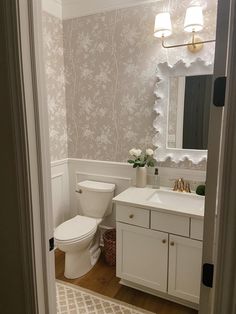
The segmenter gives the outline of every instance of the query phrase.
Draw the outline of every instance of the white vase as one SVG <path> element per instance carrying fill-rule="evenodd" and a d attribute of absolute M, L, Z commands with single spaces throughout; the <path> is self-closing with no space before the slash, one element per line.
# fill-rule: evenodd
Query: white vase
<path fill-rule="evenodd" d="M 137 167 L 136 170 L 136 187 L 142 188 L 146 186 L 147 182 L 147 168 L 145 167 Z"/>

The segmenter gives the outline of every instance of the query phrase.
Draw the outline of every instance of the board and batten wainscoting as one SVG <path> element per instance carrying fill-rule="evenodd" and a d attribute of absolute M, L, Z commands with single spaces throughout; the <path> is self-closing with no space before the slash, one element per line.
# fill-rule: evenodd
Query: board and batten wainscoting
<path fill-rule="evenodd" d="M 100 161 L 96 160 L 78 159 L 69 158 L 62 160 L 51 162 L 51 165 L 52 197 L 53 205 L 54 229 L 63 222 L 75 216 L 78 212 L 78 194 L 75 192 L 77 183 L 84 180 L 92 180 L 112 183 L 116 184 L 115 195 L 117 195 L 135 183 L 135 171 L 128 163 Z M 160 183 L 163 186 L 172 187 L 175 179 L 182 177 L 190 182 L 193 189 L 200 183 L 205 183 L 205 171 L 175 168 L 159 167 Z M 106 218 L 103 224 L 110 227 L 115 226 L 115 211 L 113 207 L 113 212 L 111 216 Z M 151 184 L 152 182 L 154 170 L 153 168 L 148 168 L 148 183 Z"/>
<path fill-rule="evenodd" d="M 70 210 L 70 204 L 69 183 L 68 160 L 66 159 L 57 161 L 51 162 L 51 171 L 52 201 L 52 205 L 53 217 L 54 229 L 63 222 L 71 218 L 72 214 Z"/>

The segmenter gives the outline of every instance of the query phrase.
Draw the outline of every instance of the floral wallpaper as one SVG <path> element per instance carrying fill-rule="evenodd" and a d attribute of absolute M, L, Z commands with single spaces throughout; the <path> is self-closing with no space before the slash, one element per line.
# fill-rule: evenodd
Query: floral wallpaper
<path fill-rule="evenodd" d="M 129 149 L 133 147 L 142 148 L 153 147 L 152 142 L 154 131 L 152 124 L 155 117 L 153 110 L 154 97 L 155 71 L 157 59 L 157 44 L 153 38 L 153 21 L 155 13 L 150 5 L 124 9 L 63 21 L 66 83 L 66 98 L 68 133 L 68 151 L 70 157 L 114 161 L 126 161 Z"/>
<path fill-rule="evenodd" d="M 65 83 L 64 66 L 62 22 L 61 20 L 47 13 L 43 12 L 42 18 L 43 24 L 43 41 L 44 51 L 45 71 L 45 75 L 47 94 L 49 125 L 50 147 L 51 161 L 67 158 L 68 154 L 67 147 L 67 126 L 66 117 L 65 94 Z"/>
<path fill-rule="evenodd" d="M 178 1 L 165 1 L 107 12 L 63 21 L 63 31 L 65 62 L 67 122 L 68 128 L 68 153 L 70 157 L 77 158 L 95 159 L 111 161 L 126 161 L 129 149 L 133 147 L 142 148 L 153 147 L 153 139 L 155 132 L 153 128 L 153 123 L 155 116 L 153 109 L 155 98 L 153 93 L 156 80 L 155 70 L 158 63 L 167 61 L 173 65 L 181 58 L 190 63 L 197 57 L 201 57 L 212 62 L 214 57 L 214 46 L 205 47 L 197 56 L 188 52 L 186 48 L 169 51 L 161 48 L 160 41 L 153 37 L 153 27 L 156 13 L 169 4 L 171 13 L 176 14 L 173 20 L 173 25 L 178 33 L 183 34 L 183 13 L 190 2 L 185 0 L 180 5 Z M 207 36 L 213 37 L 214 26 L 206 30 Z M 175 41 L 182 40 L 177 35 Z"/>
<path fill-rule="evenodd" d="M 163 49 L 159 40 L 153 37 L 153 31 L 155 15 L 162 10 L 168 9 L 171 13 L 174 35 L 167 39 L 171 43 L 188 40 L 189 34 L 183 31 L 184 14 L 187 6 L 194 2 L 189 0 L 169 0 L 127 8 L 81 17 L 65 20 L 61 24 L 59 20 L 44 13 L 44 22 L 45 48 L 47 60 L 46 70 L 47 74 L 51 148 L 52 160 L 63 158 L 68 153 L 68 157 L 122 162 L 127 160 L 129 148 L 135 147 L 143 149 L 149 147 L 153 148 L 153 138 L 155 134 L 153 122 L 156 117 L 153 107 L 155 101 L 154 88 L 156 81 L 156 68 L 158 63 L 167 62 L 174 64 L 181 59 L 189 63 L 200 57 L 210 63 L 214 61 L 214 44 L 207 45 L 197 54 L 190 53 L 186 48 L 170 49 Z M 214 5 L 205 12 L 205 29 L 201 36 L 205 39 L 212 39 L 215 35 L 215 19 L 216 9 Z M 205 8 L 206 1 L 199 0 Z"/>

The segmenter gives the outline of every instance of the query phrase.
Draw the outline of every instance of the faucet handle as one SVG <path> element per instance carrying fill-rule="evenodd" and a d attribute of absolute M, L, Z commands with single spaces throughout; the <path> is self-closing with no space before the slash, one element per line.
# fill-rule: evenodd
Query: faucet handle
<path fill-rule="evenodd" d="M 175 180 L 174 184 L 173 191 L 177 191 L 178 189 L 178 180 Z"/>
<path fill-rule="evenodd" d="M 176 191 L 178 191 L 183 192 L 184 190 L 184 182 L 183 178 L 180 178 L 175 181 L 173 190 Z"/>
<path fill-rule="evenodd" d="M 185 183 L 184 191 L 188 193 L 191 193 L 190 183 L 188 182 Z"/>

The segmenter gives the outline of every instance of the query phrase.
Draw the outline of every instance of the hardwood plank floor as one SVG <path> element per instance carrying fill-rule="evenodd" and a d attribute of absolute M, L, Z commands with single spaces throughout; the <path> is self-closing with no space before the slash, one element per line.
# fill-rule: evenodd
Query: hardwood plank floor
<path fill-rule="evenodd" d="M 112 298 L 116 299 L 159 314 L 197 314 L 197 311 L 188 308 L 162 299 L 137 290 L 119 284 L 120 279 L 116 277 L 115 272 L 115 267 L 107 266 L 104 260 L 103 256 L 101 256 L 98 262 L 89 273 L 79 279 L 75 279 L 71 280 L 64 277 L 64 253 L 58 250 L 55 251 L 55 256 L 56 278 L 82 287 Z"/>

